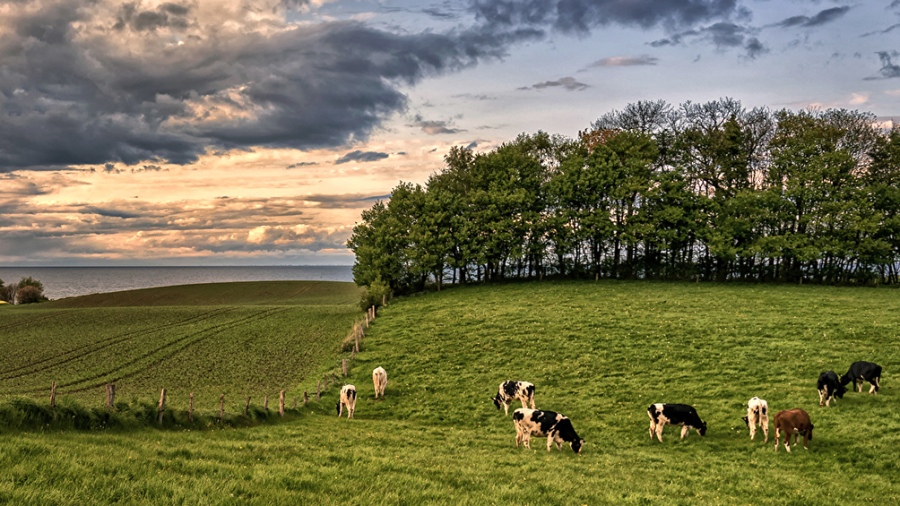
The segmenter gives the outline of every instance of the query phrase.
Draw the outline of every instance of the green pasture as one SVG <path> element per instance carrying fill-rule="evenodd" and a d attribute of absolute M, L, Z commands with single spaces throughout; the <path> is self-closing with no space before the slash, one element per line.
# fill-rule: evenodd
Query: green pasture
<path fill-rule="evenodd" d="M 900 363 L 896 334 L 900 326 L 900 292 L 890 289 L 824 287 L 606 282 L 545 282 L 469 287 L 395 300 L 377 318 L 353 363 L 349 380 L 360 390 L 355 420 L 336 419 L 334 387 L 321 400 L 299 408 L 287 419 L 246 428 L 138 428 L 98 431 L 0 430 L 0 502 L 46 504 L 122 503 L 209 504 L 890 504 L 900 502 L 896 450 L 900 445 L 900 414 L 895 377 Z M 515 448 L 512 421 L 489 402 L 501 380 L 522 379 L 537 384 L 536 405 L 568 415 L 586 444 L 580 457 L 567 448 L 546 452 L 544 439 L 532 438 L 532 449 Z M 772 410 L 806 408 L 816 426 L 809 451 L 773 452 L 774 429 L 767 444 L 750 440 L 742 419 L 747 399 L 755 395 L 767 399 Z M 264 324 L 281 316 L 247 313 L 243 331 L 223 333 L 207 340 L 237 352 L 203 374 L 238 397 L 248 376 L 241 361 L 261 363 L 276 359 L 255 356 L 259 348 L 227 343 L 249 333 L 266 337 L 283 327 Z M 100 330 L 111 326 L 118 308 L 3 308 L 0 326 L 29 314 L 46 342 L 16 329 L 30 356 L 41 358 L 64 333 L 53 329 L 70 311 L 84 311 Z M 877 361 L 886 370 L 879 396 L 850 393 L 829 408 L 819 407 L 815 383 L 819 372 L 830 369 L 842 374 L 855 359 Z M 677 428 L 666 428 L 663 444 L 649 439 L 646 407 L 653 402 L 692 403 L 709 426 L 706 438 L 693 433 L 680 442 Z M 349 295 L 347 319 L 338 323 L 314 370 L 269 382 L 304 390 L 342 357 L 337 346 L 355 315 Z M 170 325 L 167 339 L 195 335 L 184 306 L 158 306 L 158 326 Z M 388 370 L 389 382 L 385 400 L 374 401 L 370 370 L 379 365 Z M 241 305 L 233 301 L 224 306 L 234 311 L 277 310 L 291 304 Z M 132 326 L 149 331 L 136 314 L 118 323 L 115 335 L 126 335 Z M 128 377 L 151 383 L 150 371 Z M 196 310 L 206 312 L 224 308 L 200 305 Z M 1 372 L 16 361 L 3 357 Z M 7 349 L 19 349 L 3 334 Z M 90 338 L 80 336 L 80 346 L 89 346 Z M 116 365 L 115 353 L 102 359 Z M 262 379 L 280 367 L 259 372 Z"/>

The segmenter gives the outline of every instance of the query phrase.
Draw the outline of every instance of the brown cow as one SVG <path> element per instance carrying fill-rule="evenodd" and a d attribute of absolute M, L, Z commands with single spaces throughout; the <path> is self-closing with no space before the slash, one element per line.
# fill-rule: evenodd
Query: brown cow
<path fill-rule="evenodd" d="M 785 436 L 784 443 L 786 450 L 790 453 L 790 440 L 792 435 L 795 435 L 794 446 L 798 443 L 800 434 L 804 435 L 804 441 L 803 445 L 804 449 L 808 449 L 808 443 L 812 438 L 812 432 L 814 427 L 810 420 L 808 413 L 802 409 L 798 409 L 783 410 L 777 413 L 774 418 L 775 436 L 775 452 L 778 450 L 780 434 L 783 432 Z"/>

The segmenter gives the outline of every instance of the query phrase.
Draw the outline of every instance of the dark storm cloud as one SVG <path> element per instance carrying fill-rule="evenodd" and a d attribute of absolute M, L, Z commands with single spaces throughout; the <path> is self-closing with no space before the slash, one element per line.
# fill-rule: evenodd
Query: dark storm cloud
<path fill-rule="evenodd" d="M 388 153 L 376 152 L 370 152 L 372 151 L 365 152 L 358 150 L 354 150 L 335 160 L 334 164 L 342 164 L 352 162 L 374 162 L 388 157 Z"/>
<path fill-rule="evenodd" d="M 767 52 L 768 48 L 754 35 L 755 30 L 729 22 L 720 22 L 703 28 L 689 30 L 675 34 L 667 38 L 651 42 L 650 46 L 657 47 L 682 44 L 691 41 L 698 41 L 710 43 L 718 49 L 725 49 L 734 48 L 743 49 L 748 58 L 753 59 Z"/>
<path fill-rule="evenodd" d="M 439 120 L 424 120 L 421 115 L 416 115 L 413 125 L 420 128 L 425 133 L 429 135 L 454 134 L 464 131 L 459 129 L 450 127 L 447 121 Z"/>
<path fill-rule="evenodd" d="M 589 85 L 579 82 L 572 77 L 565 77 L 563 78 L 536 84 L 526 87 L 518 88 L 521 90 L 528 90 L 533 89 L 538 90 L 550 88 L 562 88 L 571 91 L 581 91 L 589 87 Z"/>
<path fill-rule="evenodd" d="M 673 28 L 690 26 L 699 23 L 743 14 L 736 0 L 669 0 L 662 2 L 655 0 L 635 0 L 631 1 L 611 0 L 473 0 L 473 9 L 478 17 L 495 26 L 550 26 L 562 32 L 585 33 L 596 27 L 617 24 L 647 28 L 658 26 Z"/>
<path fill-rule="evenodd" d="M 56 168 L 75 165 L 191 163 L 204 153 L 261 146 L 306 149 L 339 146 L 364 139 L 387 118 L 406 109 L 407 99 L 400 87 L 413 85 L 427 77 L 455 71 L 504 55 L 512 43 L 543 37 L 542 30 L 525 26 L 501 30 L 479 26 L 442 33 L 395 34 L 356 22 L 334 22 L 297 26 L 249 23 L 237 29 L 203 24 L 192 7 L 170 2 L 150 10 L 131 2 L 112 15 L 94 3 L 48 0 L 35 9 L 38 2 L 6 3 L 5 19 L 0 19 L 0 56 L 4 65 L 0 77 L 0 170 Z"/>
<path fill-rule="evenodd" d="M 793 27 L 816 27 L 836 20 L 845 15 L 851 8 L 850 6 L 842 6 L 823 10 L 813 16 L 794 16 L 786 19 L 774 25 L 775 26 L 784 28 Z"/>
<path fill-rule="evenodd" d="M 881 51 L 877 53 L 882 64 L 882 66 L 879 70 L 879 77 L 868 77 L 864 80 L 890 79 L 895 78 L 900 78 L 900 65 L 893 64 L 892 57 L 897 57 L 899 53 L 895 52 Z"/>
<path fill-rule="evenodd" d="M 172 3 L 165 3 L 152 10 L 140 10 L 139 2 L 123 3 L 114 28 L 120 30 L 129 27 L 134 30 L 140 31 L 147 30 L 155 30 L 159 28 L 170 27 L 178 29 L 184 29 L 188 27 L 187 16 L 191 7 Z"/>

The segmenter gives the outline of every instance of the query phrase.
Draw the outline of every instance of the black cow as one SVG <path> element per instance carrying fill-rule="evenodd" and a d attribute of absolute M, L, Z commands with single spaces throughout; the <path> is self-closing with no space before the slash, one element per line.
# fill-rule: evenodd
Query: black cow
<path fill-rule="evenodd" d="M 579 437 L 575 431 L 570 420 L 563 415 L 550 411 L 546 411 L 523 408 L 514 410 L 513 418 L 516 431 L 516 447 L 521 441 L 525 447 L 530 449 L 530 435 L 547 436 L 547 448 L 549 452 L 556 441 L 557 448 L 561 450 L 563 442 L 568 442 L 575 453 L 579 455 L 585 441 Z"/>
<path fill-rule="evenodd" d="M 877 393 L 880 388 L 880 381 L 882 370 L 881 366 L 871 362 L 858 361 L 852 363 L 847 373 L 840 378 L 840 384 L 846 385 L 853 381 L 855 389 L 862 393 L 863 382 L 867 381 L 872 385 L 868 393 L 877 395 Z"/>
<path fill-rule="evenodd" d="M 509 380 L 499 384 L 498 393 L 492 400 L 499 411 L 502 404 L 505 411 L 505 415 L 508 415 L 508 408 L 510 403 L 516 399 L 520 400 L 523 408 L 528 407 L 526 403 L 530 404 L 531 409 L 535 409 L 534 397 L 535 391 L 535 387 L 532 383 L 524 381 L 515 381 Z"/>
<path fill-rule="evenodd" d="M 659 441 L 662 442 L 661 435 L 665 424 L 679 425 L 682 426 L 681 436 L 682 440 L 688 433 L 690 429 L 695 429 L 700 436 L 704 436 L 707 429 L 706 423 L 700 419 L 694 407 L 683 404 L 671 404 L 657 403 L 649 406 L 648 410 L 648 414 L 650 418 L 650 426 L 649 431 L 651 440 L 655 434 Z"/>
<path fill-rule="evenodd" d="M 820 406 L 828 406 L 830 401 L 836 397 L 841 399 L 847 390 L 840 382 L 837 375 L 834 371 L 826 371 L 821 373 L 818 379 L 817 384 L 820 400 Z"/>

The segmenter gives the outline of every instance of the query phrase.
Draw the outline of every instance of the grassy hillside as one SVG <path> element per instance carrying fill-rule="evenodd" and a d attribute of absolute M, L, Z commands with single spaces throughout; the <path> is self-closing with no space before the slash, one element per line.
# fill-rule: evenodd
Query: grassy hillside
<path fill-rule="evenodd" d="M 340 341 L 346 336 L 354 320 L 362 316 L 357 306 L 360 290 L 350 283 L 308 282 L 251 282 L 179 286 L 90 295 L 30 306 L 6 307 L 0 325 L 0 347 L 18 352 L 0 356 L 0 396 L 48 396 L 51 381 L 58 381 L 58 395 L 75 398 L 89 405 L 105 402 L 105 383 L 116 383 L 118 399 L 140 398 L 150 400 L 158 398 L 161 387 L 167 388 L 172 408 L 187 408 L 191 391 L 196 394 L 195 404 L 211 411 L 217 408 L 220 394 L 225 393 L 230 407 L 245 403 L 246 396 L 276 398 L 279 389 L 291 389 L 291 396 L 302 394 L 301 383 L 318 373 L 326 363 L 334 363 Z"/>
<path fill-rule="evenodd" d="M 60 503 L 106 502 L 248 504 L 513 504 L 785 504 L 894 503 L 900 501 L 895 450 L 900 444 L 900 411 L 894 378 L 900 362 L 895 330 L 900 328 L 900 292 L 888 289 L 691 284 L 558 282 L 463 288 L 395 301 L 376 321 L 350 374 L 360 393 L 356 420 L 335 419 L 336 392 L 304 408 L 294 421 L 249 429 L 191 432 L 144 430 L 128 432 L 6 433 L 0 451 L 0 501 Z M 580 457 L 568 450 L 547 452 L 542 440 L 533 440 L 533 450 L 515 449 L 513 423 L 488 400 L 504 379 L 525 379 L 537 384 L 536 405 L 567 414 L 587 444 Z M 773 442 L 751 441 L 742 420 L 745 402 L 754 394 L 767 399 L 773 411 L 796 407 L 807 409 L 816 427 L 809 451 L 773 452 Z M 815 383 L 821 370 L 844 372 L 853 360 L 878 361 L 886 372 L 879 396 L 850 393 L 829 408 L 819 407 Z M 646 407 L 655 401 L 692 403 L 709 426 L 708 436 L 678 440 L 678 430 L 667 427 L 662 444 L 649 439 Z M 370 373 L 377 364 L 388 369 L 387 399 L 374 401 Z"/>

